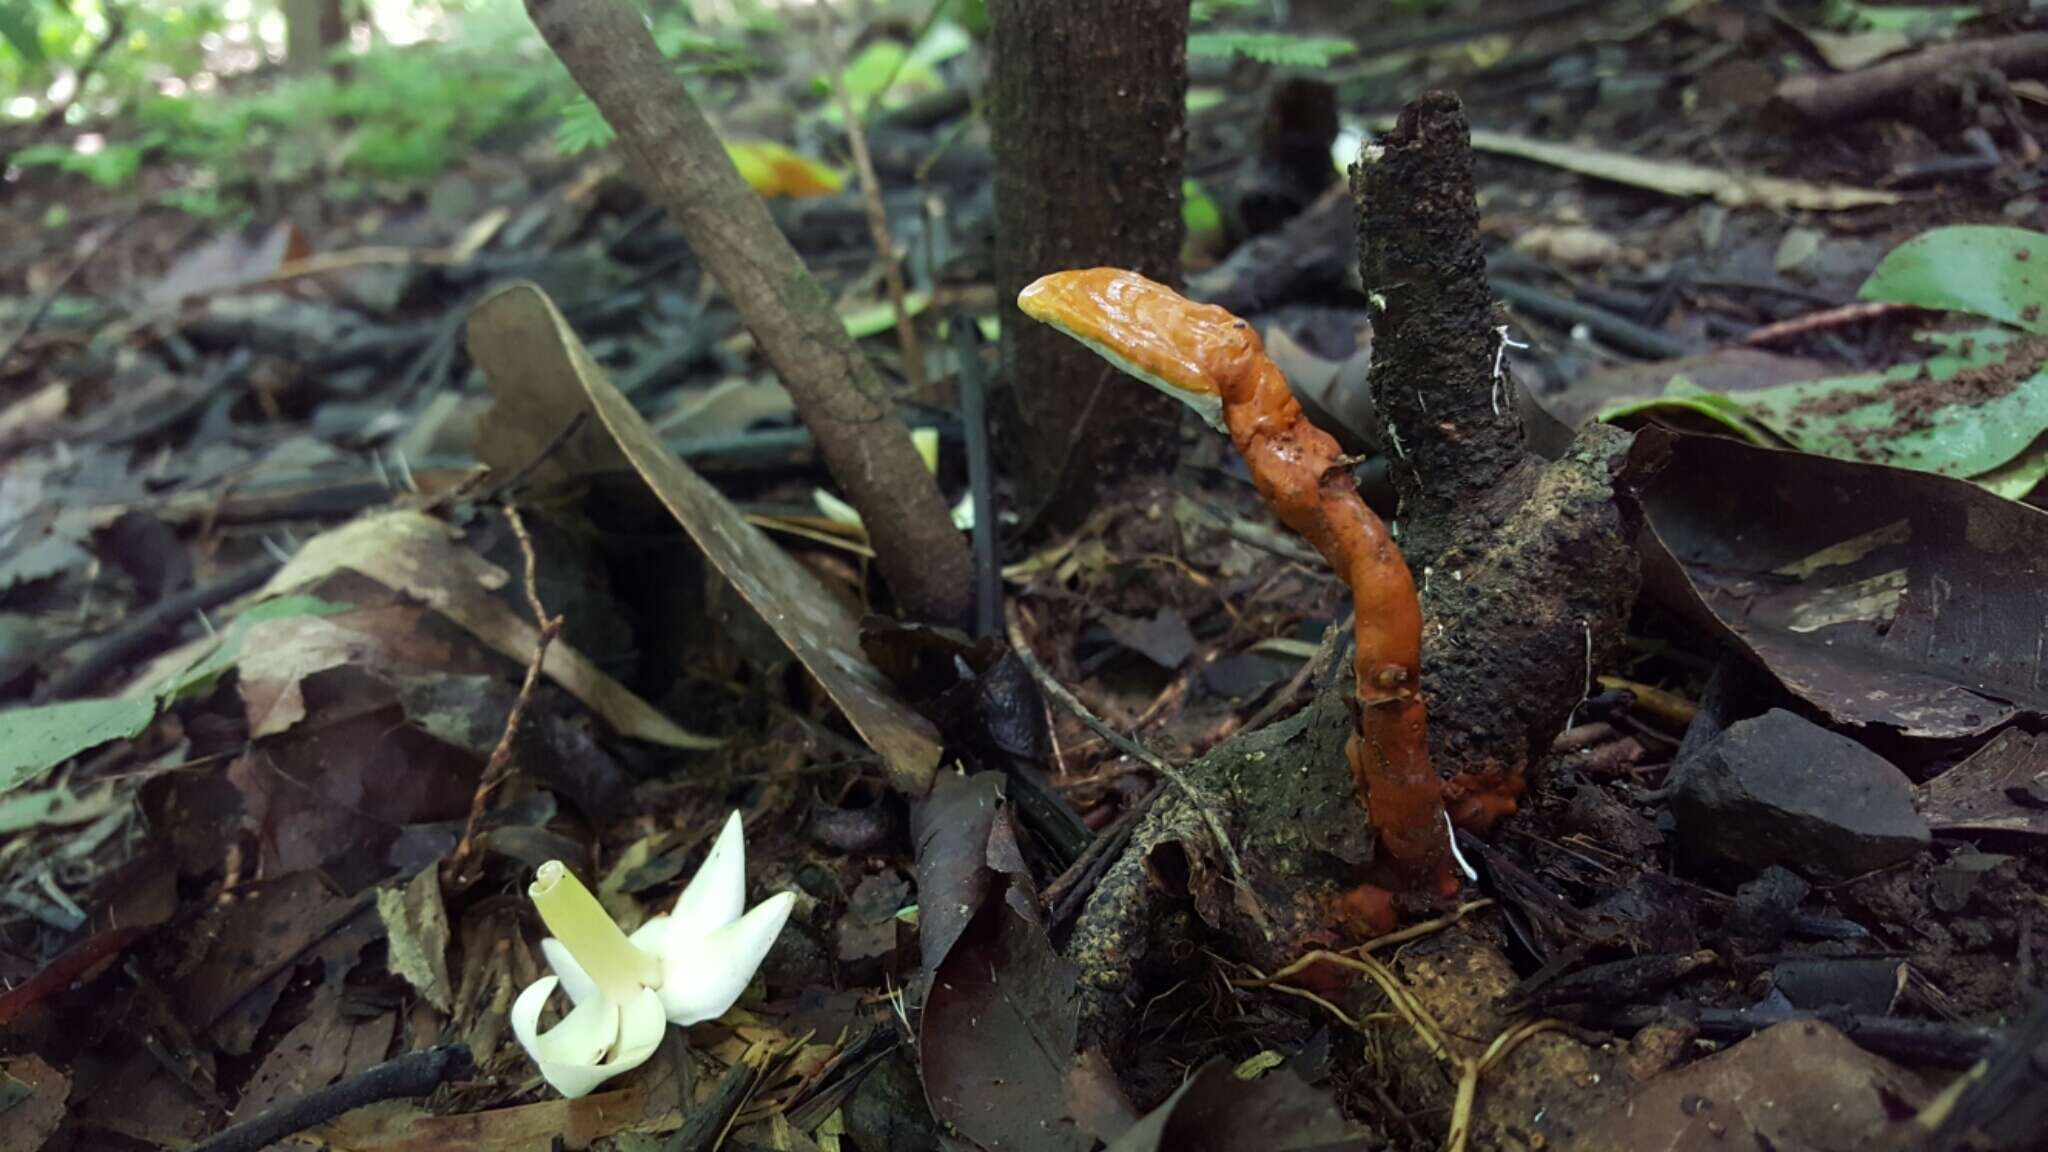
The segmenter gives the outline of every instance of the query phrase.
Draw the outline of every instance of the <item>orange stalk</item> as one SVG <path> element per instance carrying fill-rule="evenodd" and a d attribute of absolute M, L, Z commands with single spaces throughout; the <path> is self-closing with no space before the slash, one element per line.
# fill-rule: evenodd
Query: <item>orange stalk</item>
<path fill-rule="evenodd" d="M 1354 592 L 1357 729 L 1346 744 L 1347 760 L 1387 864 L 1381 878 L 1395 887 L 1449 892 L 1457 886 L 1448 858 L 1442 787 L 1429 759 L 1420 682 L 1421 612 L 1411 575 L 1386 526 L 1358 494 L 1350 463 L 1332 437 L 1307 419 L 1250 324 L 1219 307 L 1195 303 L 1138 274 L 1110 267 L 1056 273 L 1037 280 L 1018 296 L 1021 310 L 1088 345 L 1126 372 L 1188 403 L 1229 436 L 1249 466 L 1255 485 L 1283 523 L 1310 541 Z"/>

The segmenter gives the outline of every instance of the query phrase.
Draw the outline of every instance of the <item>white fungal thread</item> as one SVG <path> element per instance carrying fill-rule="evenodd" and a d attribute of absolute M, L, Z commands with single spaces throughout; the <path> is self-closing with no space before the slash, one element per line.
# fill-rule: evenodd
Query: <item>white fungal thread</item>
<path fill-rule="evenodd" d="M 1462 855 L 1456 842 L 1455 827 L 1448 812 L 1443 812 L 1451 854 L 1458 866 L 1470 882 L 1478 883 L 1480 877 L 1476 870 Z"/>
<path fill-rule="evenodd" d="M 1526 350 L 1530 345 L 1514 340 L 1509 333 L 1509 325 L 1501 325 L 1494 328 L 1499 338 L 1493 370 L 1492 410 L 1496 417 L 1500 416 L 1502 411 L 1501 403 L 1504 378 L 1504 356 L 1508 348 Z"/>
<path fill-rule="evenodd" d="M 1564 731 L 1569 731 L 1576 726 L 1576 717 L 1578 709 L 1591 696 L 1594 682 L 1593 663 L 1593 642 L 1588 621 L 1582 617 L 1581 623 L 1584 634 L 1585 664 L 1584 683 L 1581 700 L 1574 705 L 1568 717 Z"/>

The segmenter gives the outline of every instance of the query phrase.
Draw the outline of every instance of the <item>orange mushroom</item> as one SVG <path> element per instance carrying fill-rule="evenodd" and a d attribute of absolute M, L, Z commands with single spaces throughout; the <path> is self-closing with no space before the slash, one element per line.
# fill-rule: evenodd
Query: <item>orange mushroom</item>
<path fill-rule="evenodd" d="M 1442 788 L 1429 759 L 1420 677 L 1421 613 L 1412 577 L 1385 524 L 1359 496 L 1350 462 L 1332 437 L 1307 419 L 1250 324 L 1219 307 L 1192 302 L 1156 282 L 1124 269 L 1100 268 L 1048 274 L 1023 290 L 1017 302 L 1025 314 L 1076 338 L 1126 372 L 1186 402 L 1231 438 L 1250 468 L 1255 485 L 1283 523 L 1310 541 L 1354 591 L 1357 728 L 1346 744 L 1347 761 L 1384 855 L 1376 879 L 1402 889 L 1454 893 Z"/>

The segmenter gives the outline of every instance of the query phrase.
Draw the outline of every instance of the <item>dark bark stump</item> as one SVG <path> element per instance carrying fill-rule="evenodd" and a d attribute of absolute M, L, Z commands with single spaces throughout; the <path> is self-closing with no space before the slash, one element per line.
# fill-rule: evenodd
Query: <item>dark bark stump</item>
<path fill-rule="evenodd" d="M 1096 508 L 1100 491 L 1135 474 L 1166 471 L 1177 454 L 1180 404 L 1135 382 L 1065 335 L 1026 319 L 1013 304 L 1019 290 L 1043 274 L 1076 267 L 1119 266 L 1177 286 L 1184 229 L 1181 212 L 1188 0 L 1125 0 L 1112 4 L 1049 3 L 1045 0 L 990 0 L 989 7 L 993 65 L 990 106 L 995 163 L 996 277 L 1002 315 L 1003 358 L 1016 429 L 997 443 L 1026 493 L 1025 511 L 1052 528 L 1075 526 Z"/>
<path fill-rule="evenodd" d="M 1400 500 L 1400 544 L 1422 594 L 1425 633 L 1423 668 L 1433 758 L 1444 775 L 1497 769 L 1520 774 L 1563 727 L 1595 668 L 1611 658 L 1621 642 L 1639 581 L 1632 531 L 1613 483 L 1631 439 L 1613 427 L 1594 423 L 1579 433 L 1562 459 L 1548 465 L 1528 452 L 1522 435 L 1515 380 L 1498 356 L 1505 318 L 1493 305 L 1479 239 L 1468 126 L 1456 96 L 1430 92 L 1407 107 L 1390 133 L 1364 149 L 1351 179 L 1359 216 L 1360 272 L 1375 307 L 1371 391 L 1393 455 L 1391 471 Z"/>

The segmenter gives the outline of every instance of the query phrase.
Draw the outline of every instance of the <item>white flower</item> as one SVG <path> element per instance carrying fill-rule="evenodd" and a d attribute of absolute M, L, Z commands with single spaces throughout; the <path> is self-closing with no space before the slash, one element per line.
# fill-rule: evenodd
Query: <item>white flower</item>
<path fill-rule="evenodd" d="M 513 1031 L 549 1084 L 570 1099 L 583 1096 L 611 1077 L 639 1066 L 657 1049 L 667 1024 L 687 1025 L 720 1016 L 738 999 L 782 929 L 795 901 L 791 893 L 778 894 L 744 914 L 744 839 L 739 813 L 733 812 L 702 865 L 668 915 L 654 917 L 628 938 L 564 864 L 552 860 L 540 868 L 528 892 L 552 934 L 541 946 L 554 973 L 524 989 L 509 1014 Z M 539 1032 L 540 1013 L 558 984 L 575 1006 L 552 1030 Z"/>

